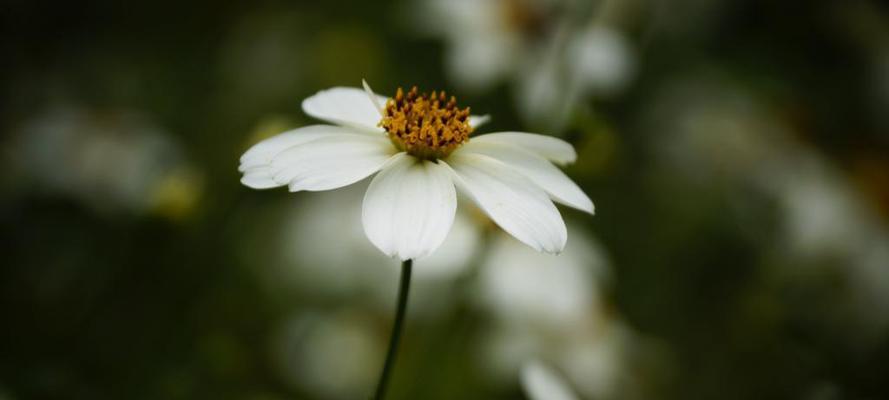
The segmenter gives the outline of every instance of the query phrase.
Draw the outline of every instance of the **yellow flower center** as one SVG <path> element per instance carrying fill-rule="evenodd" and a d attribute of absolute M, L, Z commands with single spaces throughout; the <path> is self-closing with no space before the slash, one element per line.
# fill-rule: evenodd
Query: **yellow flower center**
<path fill-rule="evenodd" d="M 469 123 L 470 108 L 458 109 L 455 97 L 448 98 L 444 91 L 438 93 L 434 91 L 430 94 L 418 93 L 417 88 L 413 87 L 407 94 L 399 87 L 395 97 L 387 101 L 383 118 L 378 125 L 385 129 L 390 139 L 397 148 L 419 158 L 433 160 L 445 157 L 467 141 L 473 130 Z"/>

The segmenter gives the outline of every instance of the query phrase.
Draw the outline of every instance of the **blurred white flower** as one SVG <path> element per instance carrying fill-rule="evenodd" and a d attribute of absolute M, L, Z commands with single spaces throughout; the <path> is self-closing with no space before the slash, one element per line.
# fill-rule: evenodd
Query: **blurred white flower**
<path fill-rule="evenodd" d="M 529 122 L 559 132 L 570 117 L 574 104 L 587 100 L 587 96 L 606 97 L 616 93 L 627 84 L 635 69 L 627 41 L 619 32 L 607 27 L 594 25 L 571 34 L 565 33 L 556 35 L 549 47 L 538 50 L 538 54 L 529 55 L 529 60 L 520 67 L 515 84 L 516 102 L 521 115 Z"/>
<path fill-rule="evenodd" d="M 847 255 L 851 252 L 855 252 L 859 243 L 866 243 L 873 234 L 876 227 L 866 215 L 867 211 L 865 205 L 856 196 L 855 190 L 847 185 L 840 176 L 813 152 L 799 148 L 794 151 L 784 150 L 788 166 L 762 175 L 759 180 L 763 187 L 775 195 L 784 208 L 784 227 L 789 249 L 798 256 L 810 258 L 828 256 L 835 254 Z"/>
<path fill-rule="evenodd" d="M 639 387 L 639 377 L 633 374 L 629 358 L 638 341 L 635 333 L 626 325 L 618 321 L 610 320 L 596 332 L 578 332 L 565 342 L 555 357 L 578 392 L 595 399 L 615 398 L 620 394 L 642 391 Z"/>
<path fill-rule="evenodd" d="M 270 352 L 284 381 L 297 388 L 311 393 L 318 398 L 335 400 L 360 398 L 365 395 L 368 387 L 372 386 L 377 377 L 379 365 L 384 355 L 384 339 L 375 329 L 374 320 L 353 314 L 340 312 L 331 314 L 323 313 L 302 313 L 283 323 L 272 342 Z"/>
<path fill-rule="evenodd" d="M 503 81 L 513 82 L 517 106 L 528 122 L 558 132 L 570 115 L 572 105 L 590 96 L 607 97 L 620 91 L 631 79 L 635 72 L 635 58 L 630 44 L 623 34 L 599 14 L 621 2 L 606 1 L 593 7 L 587 3 L 562 0 L 418 0 L 411 14 L 419 16 L 417 31 L 442 37 L 447 43 L 445 58 L 447 72 L 462 89 L 473 91 L 486 90 Z"/>
<path fill-rule="evenodd" d="M 48 110 L 24 123 L 14 139 L 13 165 L 23 178 L 23 185 L 30 185 L 53 194 L 69 196 L 100 212 L 157 212 L 174 217 L 180 216 L 192 208 L 200 192 L 200 178 L 193 169 L 186 163 L 180 147 L 169 135 L 144 115 L 137 112 L 100 112 L 72 107 L 56 107 Z"/>
<path fill-rule="evenodd" d="M 760 172 L 773 170 L 773 165 L 782 155 L 780 149 L 784 144 L 787 131 L 774 121 L 762 107 L 742 88 L 733 87 L 715 72 L 699 71 L 668 81 L 658 88 L 640 117 L 643 128 L 650 133 L 652 146 L 667 165 L 690 177 L 710 182 L 715 179 L 732 179 L 742 183 Z"/>
<path fill-rule="evenodd" d="M 575 78 L 575 83 L 581 87 L 588 88 L 598 94 L 611 94 L 621 89 L 630 79 L 635 70 L 634 61 L 630 52 L 630 45 L 627 40 L 619 31 L 603 26 L 592 26 L 581 31 L 569 41 L 566 52 L 571 70 L 571 76 Z"/>
<path fill-rule="evenodd" d="M 574 387 L 582 394 L 596 398 L 608 398 L 630 377 L 624 359 L 634 340 L 632 332 L 604 309 L 602 302 L 602 290 L 609 282 L 609 266 L 600 246 L 592 237 L 575 227 L 570 230 L 574 244 L 557 258 L 547 258 L 528 249 L 507 237 L 501 237 L 494 241 L 480 272 L 476 299 L 480 307 L 492 316 L 490 328 L 481 341 L 480 361 L 494 380 L 508 383 L 529 359 L 547 360 L 566 373 Z"/>
<path fill-rule="evenodd" d="M 537 360 L 532 360 L 523 365 L 520 374 L 520 381 L 525 392 L 528 396 L 530 400 L 576 400 L 578 399 L 571 390 L 569 386 L 555 370 L 543 363 Z"/>
<path fill-rule="evenodd" d="M 631 329 L 615 318 L 601 318 L 597 321 L 581 321 L 576 326 L 557 331 L 544 331 L 523 325 L 495 325 L 482 340 L 478 361 L 492 380 L 508 385 L 527 360 L 536 358 L 547 360 L 564 372 L 567 379 L 577 392 L 587 397 L 601 399 L 613 398 L 624 392 L 645 391 L 633 385 L 641 380 L 633 369 L 629 358 L 641 339 Z"/>
<path fill-rule="evenodd" d="M 831 260 L 838 265 L 850 289 L 842 299 L 848 302 L 849 309 L 838 311 L 859 321 L 859 325 L 850 330 L 856 335 L 855 347 L 863 349 L 880 342 L 889 328 L 889 242 L 889 230 L 876 211 L 869 206 L 861 194 L 842 176 L 841 172 L 812 149 L 800 146 L 786 150 L 788 163 L 770 174 L 763 174 L 758 181 L 779 203 L 783 211 L 782 231 L 787 256 L 795 260 L 806 261 L 808 265 L 818 265 L 818 260 Z M 789 271 L 797 276 L 806 271 Z"/>
<path fill-rule="evenodd" d="M 643 127 L 651 133 L 653 148 L 665 166 L 702 184 L 702 190 L 735 186 L 740 194 L 755 193 L 761 197 L 733 195 L 731 200 L 741 209 L 763 209 L 757 204 L 751 207 L 744 202 L 759 201 L 764 197 L 779 206 L 777 236 L 772 252 L 789 268 L 782 273 L 790 280 L 803 285 L 814 269 L 835 268 L 849 286 L 849 291 L 834 291 L 830 303 L 838 308 L 834 312 L 850 318 L 841 326 L 845 332 L 855 335 L 853 342 L 864 347 L 889 329 L 889 268 L 873 266 L 889 264 L 889 229 L 840 168 L 817 149 L 796 139 L 797 133 L 744 88 L 712 71 L 694 71 L 689 75 L 675 79 L 658 90 L 642 115 Z M 852 320 L 858 321 L 855 329 L 847 329 Z"/>
<path fill-rule="evenodd" d="M 545 326 L 556 330 L 578 325 L 578 321 L 583 321 L 600 308 L 600 285 L 607 283 L 609 271 L 599 244 L 581 229 L 571 228 L 570 233 L 574 244 L 558 257 L 549 257 L 526 248 L 508 237 L 500 235 L 493 241 L 479 273 L 477 296 L 480 306 L 506 322 Z"/>
<path fill-rule="evenodd" d="M 424 257 L 440 246 L 450 230 L 456 210 L 456 185 L 504 230 L 536 250 L 552 253 L 562 252 L 567 238 L 567 229 L 552 200 L 593 214 L 593 203 L 571 179 L 551 163 L 573 162 L 577 155 L 570 144 L 552 137 L 520 132 L 500 132 L 469 138 L 480 118 L 470 117 L 468 109 L 459 109 L 454 98 L 448 99 L 444 93 L 420 94 L 414 89 L 405 94 L 401 90 L 391 99 L 373 94 L 365 83 L 365 90 L 354 88 L 335 88 L 319 92 L 303 101 L 303 110 L 309 115 L 338 125 L 314 125 L 279 134 L 252 147 L 241 157 L 239 170 L 243 173 L 242 183 L 252 188 L 263 189 L 286 186 L 293 192 L 330 190 L 350 185 L 376 173 L 364 197 L 362 213 L 364 232 L 373 244 L 386 255 L 404 260 Z"/>

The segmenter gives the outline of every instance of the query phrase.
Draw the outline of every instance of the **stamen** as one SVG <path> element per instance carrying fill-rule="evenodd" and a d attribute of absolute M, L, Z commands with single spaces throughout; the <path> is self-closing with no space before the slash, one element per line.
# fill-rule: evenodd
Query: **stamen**
<path fill-rule="evenodd" d="M 459 109 L 453 96 L 448 98 L 444 92 L 418 93 L 418 88 L 414 87 L 406 94 L 400 87 L 397 91 L 395 97 L 387 101 L 383 117 L 379 125 L 385 129 L 395 146 L 419 158 L 433 160 L 445 157 L 468 140 L 473 129 L 469 122 L 469 108 Z"/>

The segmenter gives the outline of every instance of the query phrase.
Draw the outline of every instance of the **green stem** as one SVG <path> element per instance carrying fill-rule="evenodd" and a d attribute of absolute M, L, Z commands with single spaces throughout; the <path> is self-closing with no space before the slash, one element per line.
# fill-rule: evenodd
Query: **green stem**
<path fill-rule="evenodd" d="M 387 354 L 382 372 L 379 380 L 374 398 L 376 400 L 380 400 L 384 399 L 390 375 L 394 365 L 402 331 L 403 320 L 405 316 L 412 269 L 412 260 L 407 260 L 402 262 L 402 267 L 398 294 L 396 315 L 393 325 Z"/>

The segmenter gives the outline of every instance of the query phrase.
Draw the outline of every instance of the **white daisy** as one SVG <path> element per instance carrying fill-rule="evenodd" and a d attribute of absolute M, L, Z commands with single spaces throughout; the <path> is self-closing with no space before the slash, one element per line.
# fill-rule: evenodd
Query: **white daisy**
<path fill-rule="evenodd" d="M 416 259 L 429 254 L 442 243 L 453 223 L 457 201 L 455 184 L 505 231 L 538 251 L 558 253 L 564 248 L 567 238 L 566 226 L 552 200 L 593 214 L 594 204 L 573 181 L 554 165 L 573 162 L 577 156 L 571 145 L 556 138 L 524 132 L 499 132 L 468 138 L 485 117 L 470 117 L 468 108 L 458 108 L 455 99 L 442 93 L 421 94 L 414 88 L 406 93 L 399 89 L 394 99 L 375 95 L 366 84 L 364 89 L 339 87 L 319 92 L 303 101 L 302 107 L 307 114 L 335 125 L 313 125 L 282 133 L 254 145 L 240 159 L 241 183 L 258 190 L 288 185 L 291 192 L 329 190 L 353 184 L 378 172 L 371 182 L 363 200 L 362 220 L 365 233 L 373 244 L 385 254 L 403 260 Z"/>

